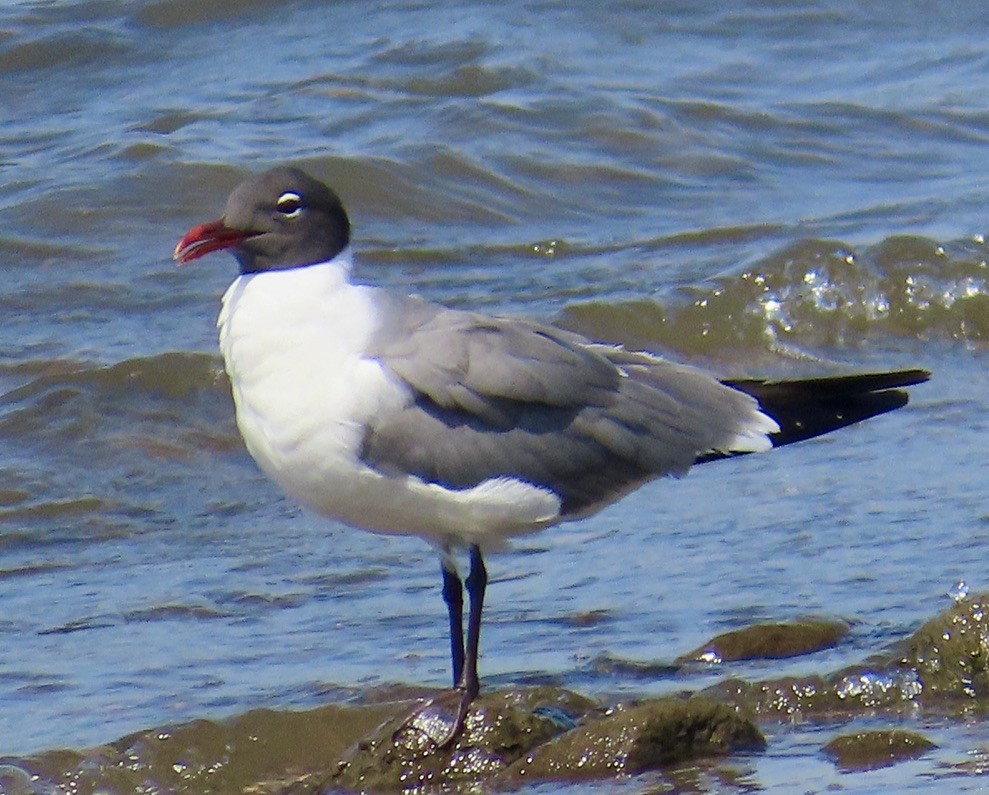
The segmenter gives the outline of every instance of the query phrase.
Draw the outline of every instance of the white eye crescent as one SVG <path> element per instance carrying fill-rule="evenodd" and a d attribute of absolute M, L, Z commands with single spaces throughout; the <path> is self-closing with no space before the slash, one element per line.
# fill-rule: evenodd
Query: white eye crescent
<path fill-rule="evenodd" d="M 302 200 L 300 195 L 294 192 L 288 191 L 280 195 L 276 203 L 276 209 L 284 218 L 294 218 L 300 215 L 302 210 Z"/>

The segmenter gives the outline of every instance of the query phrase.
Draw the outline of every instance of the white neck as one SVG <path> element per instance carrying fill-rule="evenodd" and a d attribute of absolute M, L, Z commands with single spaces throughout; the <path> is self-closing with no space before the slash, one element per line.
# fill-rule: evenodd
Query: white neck
<path fill-rule="evenodd" d="M 338 267 L 343 271 L 345 278 L 349 278 L 353 265 L 353 248 L 349 245 L 326 263 Z"/>

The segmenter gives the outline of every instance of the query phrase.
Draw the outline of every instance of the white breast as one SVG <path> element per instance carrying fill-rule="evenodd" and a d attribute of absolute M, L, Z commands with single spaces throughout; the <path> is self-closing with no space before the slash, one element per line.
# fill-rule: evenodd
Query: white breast
<path fill-rule="evenodd" d="M 365 466 L 359 459 L 366 424 L 406 404 L 412 395 L 375 360 L 362 355 L 379 323 L 373 300 L 374 288 L 350 285 L 347 280 L 349 251 L 326 264 L 240 276 L 228 289 L 218 321 L 221 349 L 233 389 L 238 424 L 248 449 L 263 471 L 292 497 L 317 512 L 358 527 L 379 532 L 416 534 L 437 541 L 489 542 L 547 525 L 558 517 L 559 500 L 549 492 L 517 481 L 498 479 L 464 490 L 451 490 L 408 476 L 389 476 Z"/>

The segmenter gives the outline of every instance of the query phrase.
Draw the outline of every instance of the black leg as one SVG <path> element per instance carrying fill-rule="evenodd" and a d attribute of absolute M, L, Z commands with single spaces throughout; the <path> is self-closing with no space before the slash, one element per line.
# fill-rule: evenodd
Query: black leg
<path fill-rule="evenodd" d="M 464 660 L 463 609 L 463 591 L 462 584 L 454 563 L 447 550 L 441 554 L 441 567 L 443 580 L 442 589 L 443 598 L 448 608 L 449 618 L 453 681 L 455 687 L 459 684 L 463 674 Z"/>
<path fill-rule="evenodd" d="M 434 698 L 417 708 L 393 734 L 393 741 L 408 748 L 424 749 L 428 752 L 447 747 L 457 739 L 463 731 L 469 707 L 479 693 L 478 660 L 479 640 L 483 603 L 488 577 L 480 548 L 473 544 L 470 548 L 470 572 L 465 582 L 470 601 L 465 645 L 462 621 L 463 605 L 463 586 L 452 559 L 446 549 L 442 554 L 443 596 L 449 609 L 451 645 L 455 683 L 454 689 Z"/>
<path fill-rule="evenodd" d="M 465 700 L 463 711 L 479 692 L 479 679 L 477 670 L 480 630 L 484 597 L 488 578 L 486 569 L 480 549 L 476 544 L 470 547 L 470 558 L 471 566 L 469 575 L 466 581 L 467 590 L 470 598 L 465 661 L 463 670 L 457 686 L 463 691 Z"/>

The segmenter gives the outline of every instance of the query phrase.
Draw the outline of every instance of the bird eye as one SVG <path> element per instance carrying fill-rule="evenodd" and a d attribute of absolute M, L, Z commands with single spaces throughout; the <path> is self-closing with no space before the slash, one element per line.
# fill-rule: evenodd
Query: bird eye
<path fill-rule="evenodd" d="M 284 192 L 278 199 L 276 203 L 276 210 L 286 218 L 295 218 L 301 213 L 302 207 L 302 199 L 297 193 L 291 192 Z"/>

